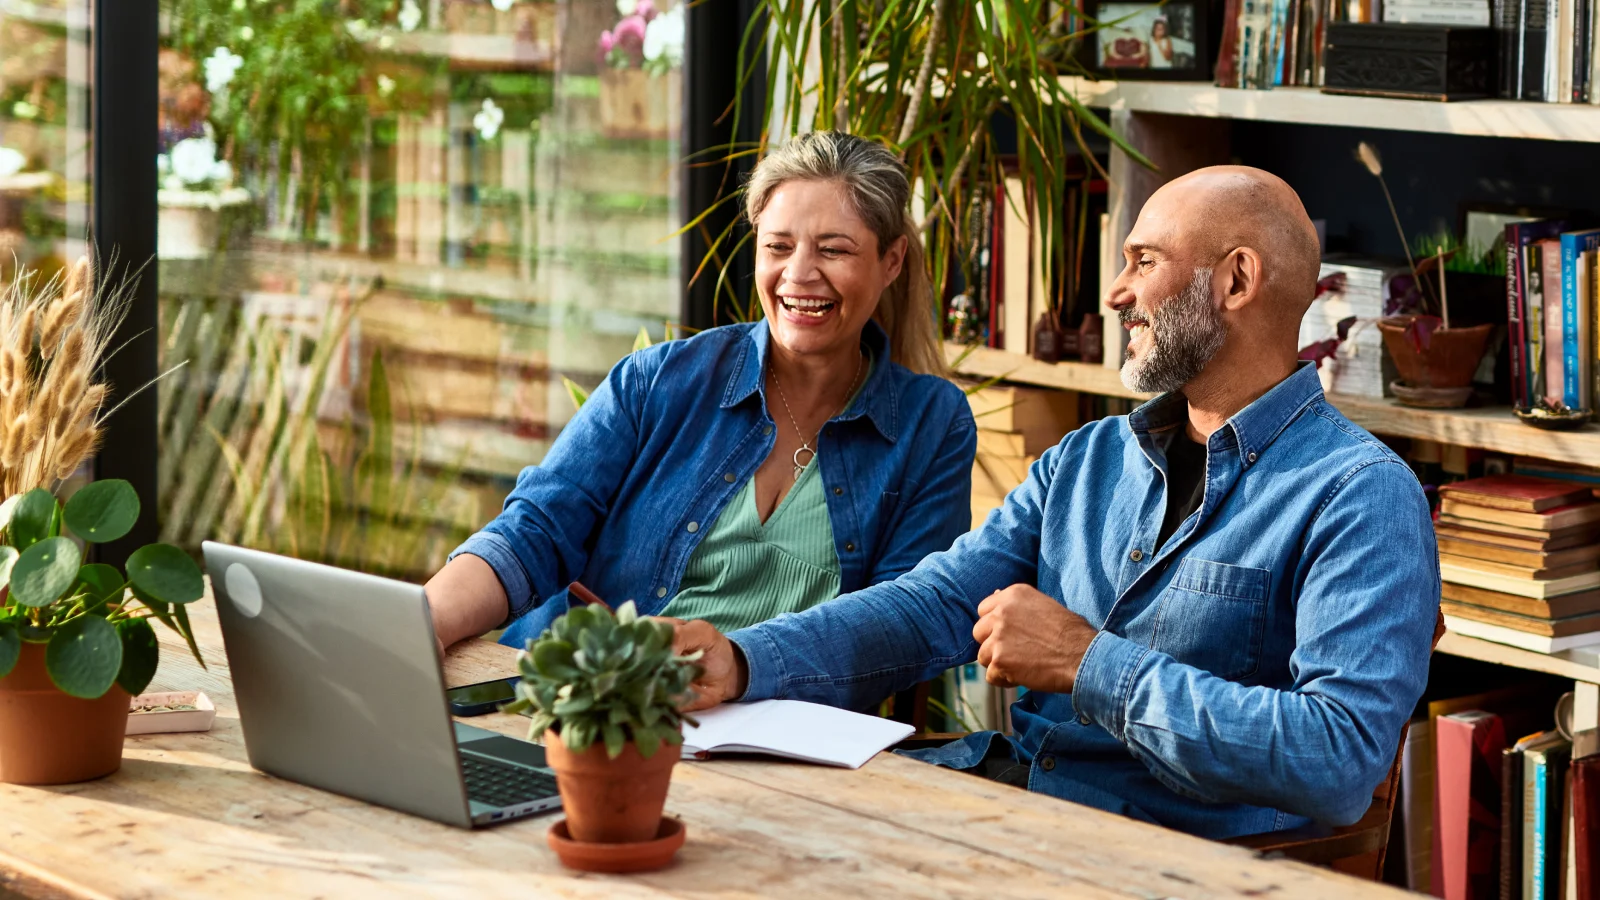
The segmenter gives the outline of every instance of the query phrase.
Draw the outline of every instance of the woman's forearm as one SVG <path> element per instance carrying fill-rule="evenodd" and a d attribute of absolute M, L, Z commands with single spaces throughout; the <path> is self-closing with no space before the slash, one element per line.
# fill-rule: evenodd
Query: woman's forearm
<path fill-rule="evenodd" d="M 440 570 L 425 586 L 436 634 L 442 647 L 448 647 L 462 640 L 480 635 L 498 626 L 507 616 L 509 608 L 507 595 L 493 569 L 480 557 L 463 552 Z"/>

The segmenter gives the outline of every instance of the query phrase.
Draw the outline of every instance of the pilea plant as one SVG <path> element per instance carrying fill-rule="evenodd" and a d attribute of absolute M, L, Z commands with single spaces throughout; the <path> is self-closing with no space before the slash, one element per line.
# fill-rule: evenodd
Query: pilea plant
<path fill-rule="evenodd" d="M 158 643 L 149 619 L 157 619 L 183 636 L 197 660 L 201 660 L 184 607 L 205 593 L 200 567 L 177 547 L 158 543 L 141 547 L 128 558 L 126 576 L 111 565 L 84 562 L 79 546 L 63 529 L 90 543 L 105 543 L 127 535 L 141 510 L 137 494 L 127 481 L 109 479 L 92 483 L 75 492 L 63 508 L 49 491 L 41 488 L 15 496 L 0 506 L 0 641 L 0 678 L 8 674 L 16 664 L 24 642 L 46 645 L 46 670 L 56 686 L 67 695 L 87 699 L 102 697 L 115 685 L 136 696 L 150 683 L 159 662 Z"/>
<path fill-rule="evenodd" d="M 599 606 L 579 606 L 557 619 L 538 639 L 528 641 L 527 652 L 518 660 L 522 681 L 516 686 L 517 699 L 506 707 L 507 712 L 531 712 L 530 738 L 536 738 L 554 726 L 569 752 L 582 753 L 597 741 L 603 741 L 609 758 L 616 759 L 631 740 L 644 758 L 650 758 L 662 744 L 682 745 L 681 723 L 698 724 L 676 707 L 687 694 L 700 668 L 694 664 L 700 654 L 677 656 L 672 650 L 672 625 L 639 616 L 631 600 L 613 613 Z"/>

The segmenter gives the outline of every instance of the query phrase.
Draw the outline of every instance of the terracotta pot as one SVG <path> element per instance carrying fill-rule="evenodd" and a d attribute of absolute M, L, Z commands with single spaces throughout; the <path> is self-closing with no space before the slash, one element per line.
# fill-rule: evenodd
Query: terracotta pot
<path fill-rule="evenodd" d="M 1461 388 L 1469 386 L 1482 358 L 1493 326 L 1485 324 L 1468 327 L 1438 328 L 1432 332 L 1426 348 L 1419 350 L 1404 333 L 1416 316 L 1399 316 L 1381 319 L 1377 325 L 1383 337 L 1385 347 L 1393 361 L 1402 381 L 1412 387 L 1435 388 Z"/>
<path fill-rule="evenodd" d="M 49 678 L 45 666 L 45 644 L 23 643 L 20 658 L 12 672 L 0 681 L 0 783 L 39 785 L 81 782 L 109 775 L 119 769 L 131 697 L 115 684 L 105 696 L 95 700 L 76 699 L 60 691 Z"/>
<path fill-rule="evenodd" d="M 616 759 L 608 758 L 603 743 L 597 742 L 580 754 L 569 753 L 558 736 L 554 730 L 545 732 L 546 761 L 556 774 L 571 839 L 588 843 L 633 843 L 653 840 L 658 834 L 674 765 L 680 760 L 679 747 L 664 744 L 648 759 L 643 758 L 631 741 Z"/>

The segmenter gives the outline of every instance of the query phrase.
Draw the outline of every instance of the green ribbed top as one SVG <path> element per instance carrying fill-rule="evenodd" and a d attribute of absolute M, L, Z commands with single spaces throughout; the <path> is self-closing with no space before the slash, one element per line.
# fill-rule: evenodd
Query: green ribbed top
<path fill-rule="evenodd" d="M 814 459 L 764 525 L 759 519 L 752 476 L 730 502 L 692 553 L 678 592 L 660 614 L 685 619 L 705 619 L 725 633 L 756 624 L 786 612 L 799 612 L 839 595 L 840 569 L 819 466 Z"/>

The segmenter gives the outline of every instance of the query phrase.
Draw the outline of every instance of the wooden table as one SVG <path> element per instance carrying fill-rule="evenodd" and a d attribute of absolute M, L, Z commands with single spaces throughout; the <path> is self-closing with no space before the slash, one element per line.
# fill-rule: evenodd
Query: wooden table
<path fill-rule="evenodd" d="M 203 689 L 217 705 L 218 717 L 210 733 L 129 737 L 121 772 L 94 783 L 48 788 L 0 785 L 0 893 L 45 898 L 434 897 L 484 898 L 575 897 L 808 897 L 1348 898 L 1402 896 L 1398 892 L 1292 862 L 1256 859 L 1251 853 L 884 753 L 858 771 L 759 761 L 685 762 L 676 769 L 667 811 L 688 823 L 688 841 L 671 869 L 637 876 L 597 876 L 566 871 L 546 845 L 545 832 L 555 817 L 539 817 L 481 831 L 465 831 L 273 778 L 249 767 L 215 615 L 208 599 L 192 607 L 195 629 L 211 670 L 202 671 L 162 628 L 163 660 L 152 690 Z M 513 650 L 473 641 L 448 654 L 447 681 L 458 685 L 513 673 Z M 521 736 L 528 723 L 518 716 L 494 715 L 473 719 L 473 724 Z"/>

